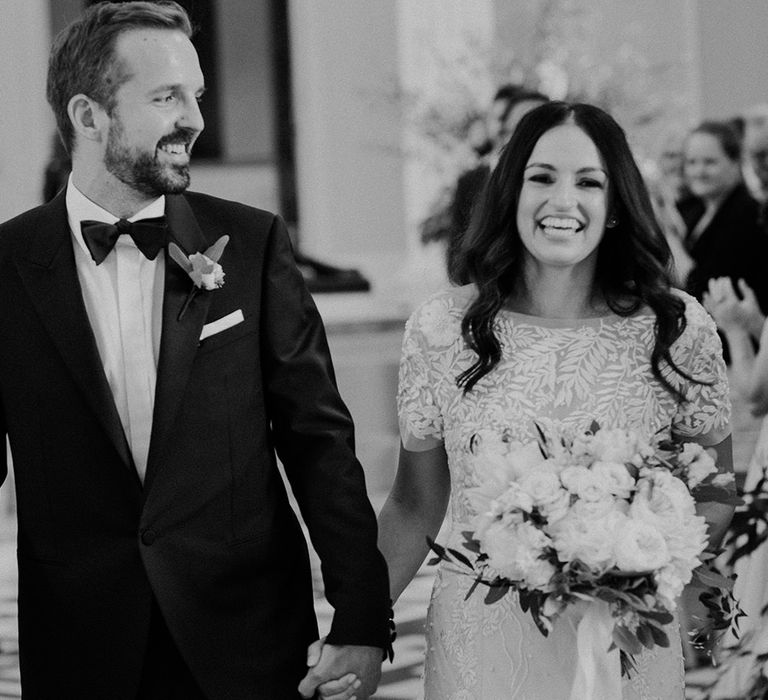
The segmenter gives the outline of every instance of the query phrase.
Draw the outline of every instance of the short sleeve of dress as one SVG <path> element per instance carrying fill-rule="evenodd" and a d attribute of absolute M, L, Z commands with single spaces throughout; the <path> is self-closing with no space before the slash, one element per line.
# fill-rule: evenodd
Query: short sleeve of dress
<path fill-rule="evenodd" d="M 677 366 L 698 382 L 693 382 L 672 371 L 664 372 L 671 383 L 682 391 L 687 400 L 680 404 L 672 423 L 673 433 L 682 438 L 691 438 L 703 445 L 707 446 L 719 443 L 731 433 L 730 421 L 731 407 L 725 363 L 723 359 L 722 344 L 713 320 L 694 297 L 681 293 L 686 304 L 686 328 L 671 349 L 671 356 Z"/>
<path fill-rule="evenodd" d="M 401 440 L 406 450 L 423 451 L 442 445 L 444 429 L 439 387 L 447 380 L 446 368 L 452 365 L 451 358 L 461 338 L 460 326 L 461 318 L 454 307 L 450 295 L 443 293 L 432 297 L 415 310 L 406 324 L 399 370 L 399 379 L 397 403 Z"/>

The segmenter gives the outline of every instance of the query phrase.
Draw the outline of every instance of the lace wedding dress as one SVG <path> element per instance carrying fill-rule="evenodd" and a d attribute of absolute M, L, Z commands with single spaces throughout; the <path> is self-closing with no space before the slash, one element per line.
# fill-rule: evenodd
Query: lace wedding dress
<path fill-rule="evenodd" d="M 460 320 L 476 291 L 469 286 L 439 292 L 418 308 L 406 324 L 397 404 L 404 447 L 417 451 L 445 444 L 451 477 L 450 533 L 446 543 L 459 548 L 474 515 L 464 493 L 477 484 L 468 457 L 471 437 L 480 430 L 506 431 L 514 441 L 535 440 L 534 421 L 557 421 L 587 428 L 594 419 L 604 426 L 631 427 L 652 434 L 662 430 L 712 446 L 728 436 L 730 406 L 720 343 L 712 320 L 693 298 L 685 295 L 687 327 L 671 350 L 678 367 L 706 384 L 692 383 L 669 371 L 665 375 L 691 399 L 682 405 L 652 377 L 649 357 L 653 346 L 654 317 L 649 310 L 628 318 L 613 315 L 576 321 L 538 318 L 502 310 L 494 325 L 502 346 L 502 362 L 466 395 L 456 385 L 456 376 L 473 364 L 475 357 L 461 339 Z M 485 605 L 483 590 L 477 590 L 465 601 L 472 579 L 441 564 L 433 588 L 426 628 L 425 700 L 568 700 L 575 670 L 577 612 L 568 612 L 556 622 L 554 630 L 545 639 L 511 593 L 497 603 Z M 677 700 L 684 698 L 684 674 L 678 625 L 669 626 L 670 647 L 642 653 L 637 659 L 637 673 L 623 683 L 623 700 Z"/>

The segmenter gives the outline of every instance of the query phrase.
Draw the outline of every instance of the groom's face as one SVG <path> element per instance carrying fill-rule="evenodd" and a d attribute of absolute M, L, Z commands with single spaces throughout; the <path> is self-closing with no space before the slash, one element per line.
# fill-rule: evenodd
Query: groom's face
<path fill-rule="evenodd" d="M 204 81 L 196 51 L 189 40 L 182 32 L 162 29 L 141 29 L 123 33 L 116 42 L 116 54 L 122 75 L 127 78 L 116 91 L 114 108 L 109 113 L 109 125 L 104 153 L 105 168 L 118 180 L 143 195 L 151 197 L 184 191 L 190 183 L 189 164 L 192 146 L 204 125 L 198 103 L 204 90 Z"/>

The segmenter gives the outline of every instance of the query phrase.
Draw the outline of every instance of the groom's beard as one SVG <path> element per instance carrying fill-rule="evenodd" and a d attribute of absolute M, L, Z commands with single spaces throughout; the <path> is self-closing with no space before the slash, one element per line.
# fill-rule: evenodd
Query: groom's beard
<path fill-rule="evenodd" d="M 105 168 L 118 179 L 144 195 L 155 198 L 165 194 L 177 194 L 186 190 L 190 183 L 189 164 L 160 163 L 156 152 L 165 143 L 183 143 L 190 149 L 195 133 L 185 129 L 179 129 L 162 139 L 154 152 L 141 151 L 125 143 L 123 126 L 119 118 L 115 115 L 109 129 L 105 157 Z"/>

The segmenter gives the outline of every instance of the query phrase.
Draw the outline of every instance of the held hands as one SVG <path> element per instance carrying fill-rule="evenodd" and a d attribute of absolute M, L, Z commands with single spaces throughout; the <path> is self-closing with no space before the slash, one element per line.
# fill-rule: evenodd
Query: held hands
<path fill-rule="evenodd" d="M 381 675 L 382 651 L 379 647 L 348 645 L 339 646 L 325 643 L 324 637 L 309 646 L 307 657 L 308 672 L 297 688 L 303 698 L 313 698 L 316 692 L 322 700 L 366 700 L 376 691 Z"/>
<path fill-rule="evenodd" d="M 737 295 L 730 278 L 726 277 L 715 278 L 708 281 L 708 288 L 703 297 L 703 304 L 715 320 L 718 326 L 725 332 L 742 330 L 747 332 L 755 339 L 759 338 L 765 318 L 760 309 L 754 292 L 743 279 L 738 279 L 738 286 L 742 299 Z"/>

